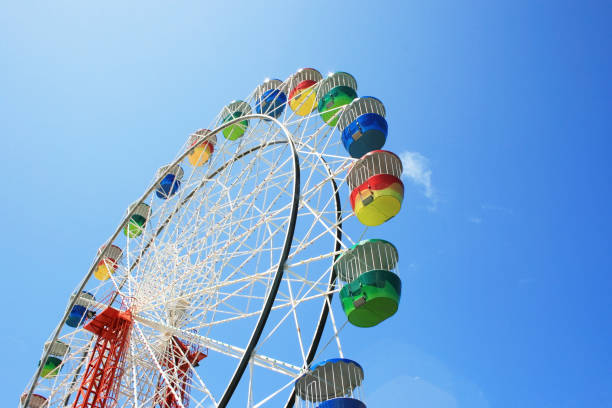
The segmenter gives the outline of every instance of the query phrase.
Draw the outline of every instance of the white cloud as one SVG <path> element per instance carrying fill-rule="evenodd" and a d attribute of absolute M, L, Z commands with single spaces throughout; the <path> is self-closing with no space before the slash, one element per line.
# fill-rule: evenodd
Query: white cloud
<path fill-rule="evenodd" d="M 482 222 L 482 218 L 474 216 L 468 218 L 468 222 L 476 224 L 481 224 Z"/>
<path fill-rule="evenodd" d="M 431 179 L 432 172 L 429 166 L 429 160 L 421 154 L 417 152 L 411 152 L 405 151 L 398 156 L 402 159 L 403 169 L 402 177 L 420 186 L 424 189 L 424 195 L 435 204 L 437 200 L 436 199 L 434 190 Z"/>

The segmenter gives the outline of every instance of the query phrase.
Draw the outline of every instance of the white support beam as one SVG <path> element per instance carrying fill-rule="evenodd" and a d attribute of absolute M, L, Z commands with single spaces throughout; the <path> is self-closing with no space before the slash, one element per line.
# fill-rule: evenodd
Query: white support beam
<path fill-rule="evenodd" d="M 143 317 L 134 313 L 133 318 L 141 324 L 172 336 L 176 336 L 187 341 L 235 358 L 240 359 L 244 353 L 244 349 L 233 345 L 216 340 L 174 327 L 163 324 Z M 259 366 L 296 378 L 301 374 L 301 368 L 297 366 L 269 357 L 254 353 L 252 357 L 254 363 Z"/>

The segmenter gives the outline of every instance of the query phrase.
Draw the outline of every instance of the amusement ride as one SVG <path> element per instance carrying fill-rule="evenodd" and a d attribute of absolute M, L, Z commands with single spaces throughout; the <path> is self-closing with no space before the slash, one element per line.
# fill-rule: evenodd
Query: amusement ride
<path fill-rule="evenodd" d="M 129 206 L 115 232 L 99 247 L 93 263 L 69 299 L 65 312 L 42 349 L 42 355 L 20 399 L 21 408 L 66 407 L 82 408 L 141 407 L 179 408 L 243 406 L 252 407 L 365 408 L 362 390 L 365 373 L 356 356 L 344 356 L 340 337 L 346 324 L 370 329 L 397 313 L 401 292 L 397 247 L 377 235 L 375 227 L 391 220 L 400 210 L 404 194 L 401 159 L 383 148 L 388 134 L 385 107 L 378 98 L 358 95 L 356 78 L 344 71 L 323 76 L 315 69 L 302 68 L 285 80 L 266 79 L 246 98 L 229 102 L 206 129 L 195 130 L 185 141 L 174 160 L 160 167 L 144 194 Z"/>

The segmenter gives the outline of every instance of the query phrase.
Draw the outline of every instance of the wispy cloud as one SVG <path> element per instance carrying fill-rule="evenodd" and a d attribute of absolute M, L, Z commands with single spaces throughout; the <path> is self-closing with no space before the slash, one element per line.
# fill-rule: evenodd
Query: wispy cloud
<path fill-rule="evenodd" d="M 511 215 L 515 212 L 510 208 L 502 206 L 489 204 L 486 203 L 481 205 L 482 210 L 499 212 Z"/>
<path fill-rule="evenodd" d="M 469 215 L 467 218 L 467 222 L 475 224 L 481 224 L 485 218 L 490 219 L 494 219 L 493 214 L 504 216 L 511 216 L 515 214 L 512 208 L 486 203 L 482 203 L 480 206 L 480 211 L 474 211 L 477 213 L 487 213 L 485 217 L 482 216 L 482 214 L 476 215 Z"/>
<path fill-rule="evenodd" d="M 402 177 L 423 188 L 424 195 L 431 201 L 435 208 L 437 201 L 431 179 L 432 177 L 432 172 L 429 166 L 429 161 L 426 157 L 419 153 L 406 151 L 399 155 L 402 161 L 403 167 L 403 172 Z"/>
<path fill-rule="evenodd" d="M 476 224 L 481 224 L 482 222 L 482 218 L 474 216 L 470 216 L 472 217 L 468 217 L 468 222 Z"/>

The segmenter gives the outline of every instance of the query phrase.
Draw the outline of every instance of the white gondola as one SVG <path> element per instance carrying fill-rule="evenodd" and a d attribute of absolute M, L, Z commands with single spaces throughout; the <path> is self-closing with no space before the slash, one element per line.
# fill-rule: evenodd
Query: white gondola
<path fill-rule="evenodd" d="M 48 406 L 48 400 L 44 397 L 42 395 L 36 394 L 32 394 L 29 401 L 28 405 L 26 407 L 25 403 L 27 396 L 27 394 L 23 393 L 20 399 L 22 408 L 47 408 Z"/>
<path fill-rule="evenodd" d="M 354 361 L 343 358 L 335 358 L 313 365 L 310 370 L 296 380 L 295 387 L 298 408 L 313 408 L 317 407 L 326 408 L 340 407 L 353 408 L 365 408 L 362 398 L 361 388 L 364 377 L 364 373 L 362 367 Z"/>

